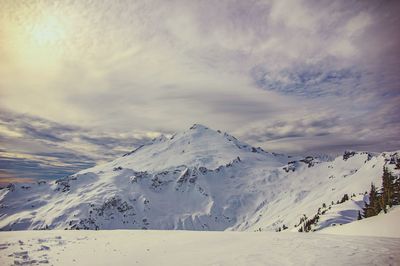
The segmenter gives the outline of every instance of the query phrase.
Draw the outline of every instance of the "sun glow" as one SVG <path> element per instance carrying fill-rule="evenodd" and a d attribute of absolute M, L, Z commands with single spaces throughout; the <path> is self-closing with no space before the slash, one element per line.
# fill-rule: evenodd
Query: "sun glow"
<path fill-rule="evenodd" d="M 36 23 L 32 25 L 32 29 L 29 32 L 31 36 L 33 41 L 37 44 L 43 46 L 56 44 L 60 42 L 65 38 L 66 32 L 65 26 L 61 22 L 57 17 L 53 16 L 49 16 L 41 19 Z"/>
<path fill-rule="evenodd" d="M 61 59 L 66 53 L 66 44 L 70 35 L 71 25 L 71 21 L 65 16 L 56 10 L 50 10 L 42 9 L 41 12 L 31 12 L 31 13 L 21 8 L 21 12 L 24 16 L 24 20 L 2 20 L 5 37 L 5 41 L 3 44 L 3 52 L 7 55 L 10 60 L 10 64 L 15 65 L 21 73 L 22 69 L 26 74 L 28 70 L 35 72 L 46 68 L 55 71 Z"/>

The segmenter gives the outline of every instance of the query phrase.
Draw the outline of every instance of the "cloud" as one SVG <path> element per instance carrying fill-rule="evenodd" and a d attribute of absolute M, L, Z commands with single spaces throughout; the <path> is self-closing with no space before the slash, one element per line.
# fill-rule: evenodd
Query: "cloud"
<path fill-rule="evenodd" d="M 9 173 L 2 170 L 0 170 L 0 188 L 8 185 L 11 183 L 32 183 L 36 181 L 34 178 L 26 178 L 16 177 L 12 174 Z"/>
<path fill-rule="evenodd" d="M 0 165 L 1 171 L 7 172 L 13 175 L 15 179 L 19 178 L 26 179 L 54 179 L 64 177 L 77 171 L 81 169 L 88 168 L 94 164 L 76 162 L 70 160 L 66 162 L 62 162 L 63 157 L 54 156 L 50 157 L 50 161 L 46 158 L 42 156 L 32 156 L 35 158 L 11 158 L 0 156 Z M 67 163 L 69 162 L 73 163 L 70 165 Z M 57 162 L 58 159 L 61 163 Z"/>
<path fill-rule="evenodd" d="M 258 142 L 262 142 L 270 140 L 275 140 L 285 138 L 313 137 L 316 136 L 324 136 L 335 133 L 341 129 L 338 126 L 338 117 L 316 117 L 309 117 L 293 121 L 277 121 L 265 125 L 261 128 L 254 128 L 247 134 L 246 138 L 250 139 L 254 138 Z"/>
<path fill-rule="evenodd" d="M 88 168 L 99 162 L 112 159 L 143 144 L 153 138 L 159 135 L 159 133 L 153 132 L 137 132 L 129 134 L 101 134 L 91 129 L 65 125 L 33 116 L 14 113 L 12 112 L 3 110 L 0 116 L 0 123 L 2 130 L 0 130 L 0 138 L 2 145 L 0 152 L 0 170 L 12 174 L 14 178 L 32 178 L 39 179 L 58 178 L 69 175 L 82 169 Z"/>
<path fill-rule="evenodd" d="M 399 20 L 400 4 L 395 1 L 337 1 L 333 2 L 280 0 L 266 1 L 114 1 L 110 2 L 90 1 L 66 1 L 55 4 L 51 1 L 34 1 L 22 5 L 15 1 L 7 0 L 0 3 L 0 64 L 0 102 L 1 106 L 0 137 L 3 152 L 23 168 L 28 163 L 19 159 L 32 161 L 39 169 L 45 165 L 72 165 L 79 160 L 91 164 L 111 159 L 161 133 L 169 134 L 180 131 L 197 122 L 232 133 L 254 145 L 260 145 L 272 151 L 296 152 L 333 151 L 357 144 L 359 148 L 375 150 L 399 149 L 399 131 L 400 59 L 397 55 L 400 50 Z M 41 40 L 39 32 L 52 27 L 54 32 Z"/>
<path fill-rule="evenodd" d="M 351 95 L 355 89 L 360 85 L 362 77 L 362 73 L 356 66 L 343 68 L 335 68 L 335 66 L 331 66 L 327 63 L 318 62 L 314 64 L 296 64 L 278 71 L 270 71 L 261 66 L 253 68 L 251 73 L 257 86 L 266 90 L 274 90 L 285 94 L 302 96 L 307 97 L 340 96 Z"/>
<path fill-rule="evenodd" d="M 294 154 L 330 154 L 335 155 L 340 153 L 347 149 L 370 151 L 383 151 L 396 150 L 400 143 L 398 136 L 400 128 L 400 121 L 397 115 L 398 111 L 392 105 L 400 99 L 396 96 L 386 108 L 384 107 L 375 112 L 367 114 L 361 112 L 357 114 L 348 115 L 340 113 L 340 106 L 333 113 L 315 109 L 313 113 L 306 116 L 302 116 L 303 111 L 299 110 L 298 116 L 288 116 L 275 119 L 252 123 L 248 128 L 238 130 L 237 134 L 242 136 L 242 139 L 254 145 L 258 145 L 262 147 L 266 150 L 272 150 Z"/>

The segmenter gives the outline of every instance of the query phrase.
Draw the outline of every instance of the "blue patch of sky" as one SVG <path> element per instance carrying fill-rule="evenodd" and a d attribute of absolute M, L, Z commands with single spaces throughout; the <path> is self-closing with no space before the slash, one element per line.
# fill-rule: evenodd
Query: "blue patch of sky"
<path fill-rule="evenodd" d="M 357 88 L 361 81 L 362 73 L 351 68 L 340 68 L 324 69 L 317 65 L 303 65 L 305 66 L 288 68 L 277 71 L 270 71 L 266 68 L 262 67 L 254 67 L 251 74 L 257 86 L 262 89 L 276 91 L 285 94 L 289 94 L 299 96 L 311 97 L 312 98 L 326 96 L 341 96 L 350 93 L 349 86 L 352 88 Z"/>
<path fill-rule="evenodd" d="M 82 169 L 88 168 L 94 165 L 94 163 L 82 162 L 72 162 L 66 166 L 57 166 L 46 164 L 44 162 L 36 160 L 32 160 L 21 158 L 10 158 L 0 157 L 0 171 L 8 173 L 13 177 L 23 178 L 46 179 L 55 179 L 64 177 L 72 174 Z"/>

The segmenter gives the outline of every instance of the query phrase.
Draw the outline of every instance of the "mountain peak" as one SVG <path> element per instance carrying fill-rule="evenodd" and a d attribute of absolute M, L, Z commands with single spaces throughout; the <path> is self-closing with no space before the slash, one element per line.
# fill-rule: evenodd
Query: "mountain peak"
<path fill-rule="evenodd" d="M 214 130 L 204 125 L 195 123 L 187 130 L 173 135 L 168 139 L 160 137 L 128 154 L 112 163 L 116 167 L 120 166 L 142 171 L 159 171 L 176 167 L 180 165 L 184 165 L 188 167 L 205 167 L 209 169 L 215 169 L 222 165 L 229 164 L 238 157 L 244 160 L 253 161 L 267 161 L 274 165 L 279 165 L 283 163 L 281 160 L 259 148 L 252 147 L 252 146 L 242 142 L 227 133 L 224 133 L 219 130 Z"/>
<path fill-rule="evenodd" d="M 201 124 L 194 124 L 188 129 L 191 130 L 208 130 L 209 128 Z"/>
<path fill-rule="evenodd" d="M 153 139 L 152 138 L 152 143 L 166 141 L 168 138 L 163 134 L 161 134 L 161 135 Z"/>

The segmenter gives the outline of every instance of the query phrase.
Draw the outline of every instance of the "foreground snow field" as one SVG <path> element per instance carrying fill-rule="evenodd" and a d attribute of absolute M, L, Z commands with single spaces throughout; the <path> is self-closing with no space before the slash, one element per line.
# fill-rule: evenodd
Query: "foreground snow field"
<path fill-rule="evenodd" d="M 63 265 L 400 265 L 400 238 L 394 238 L 351 236 L 316 234 L 252 232 L 204 232 L 182 231 L 150 231 L 128 230 L 90 231 L 34 231 L 0 232 L 0 265 L 36 264 Z"/>

